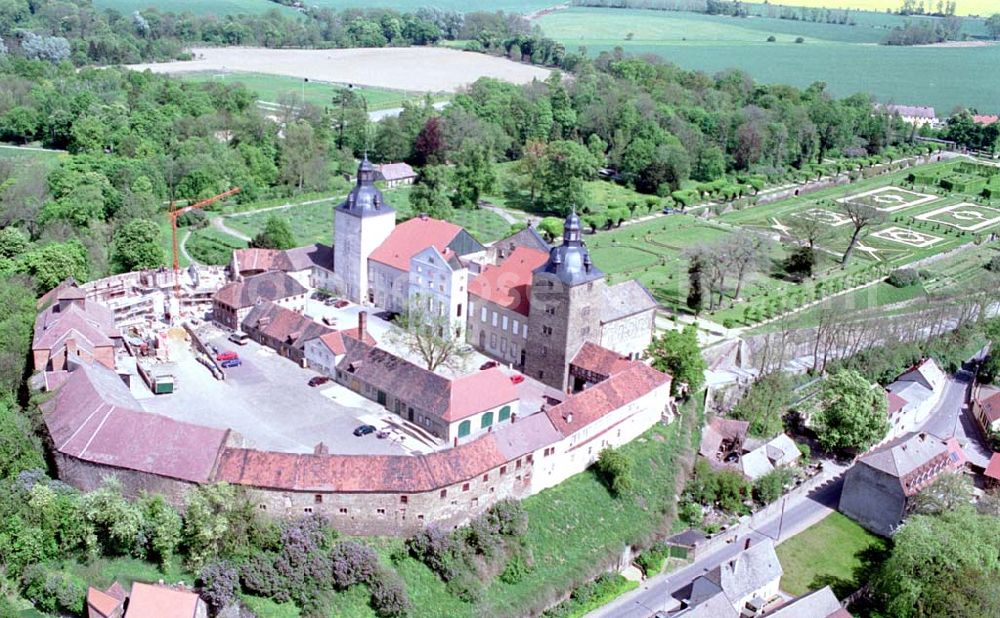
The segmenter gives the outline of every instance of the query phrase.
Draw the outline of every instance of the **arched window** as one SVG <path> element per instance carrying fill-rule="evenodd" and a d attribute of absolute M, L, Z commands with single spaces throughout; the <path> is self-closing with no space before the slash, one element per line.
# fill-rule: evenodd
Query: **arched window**
<path fill-rule="evenodd" d="M 481 428 L 487 428 L 493 424 L 493 411 L 483 414 L 481 422 Z"/>
<path fill-rule="evenodd" d="M 458 437 L 464 437 L 469 435 L 471 431 L 471 422 L 468 420 L 464 420 L 466 421 L 461 422 L 458 429 Z"/>
<path fill-rule="evenodd" d="M 507 420 L 510 418 L 511 410 L 509 405 L 505 405 L 500 409 L 498 418 L 498 422 L 502 422 Z"/>

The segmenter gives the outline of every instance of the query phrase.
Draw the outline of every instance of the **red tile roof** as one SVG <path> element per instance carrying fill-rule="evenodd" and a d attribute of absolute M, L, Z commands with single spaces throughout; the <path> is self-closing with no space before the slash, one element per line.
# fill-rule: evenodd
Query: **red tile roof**
<path fill-rule="evenodd" d="M 993 124 L 1000 121 L 1000 116 L 996 115 L 973 115 L 973 122 L 977 124 L 986 125 Z"/>
<path fill-rule="evenodd" d="M 95 347 L 114 345 L 112 340 L 121 336 L 115 325 L 112 312 L 102 305 L 91 303 L 85 305 L 73 304 L 60 311 L 57 303 L 51 305 L 36 316 L 32 349 L 56 349 L 68 335 L 75 332 L 84 341 Z"/>
<path fill-rule="evenodd" d="M 359 340 L 357 327 L 335 331 L 324 335 L 318 338 L 334 355 L 339 356 L 346 353 L 346 349 L 344 337 L 348 337 L 352 339 Z M 377 345 L 376 340 L 366 331 L 365 333 L 364 342 L 371 346 Z"/>
<path fill-rule="evenodd" d="M 1000 480 L 1000 453 L 993 453 L 985 470 L 984 475 L 995 480 Z"/>
<path fill-rule="evenodd" d="M 628 359 L 613 351 L 591 342 L 585 342 L 570 364 L 585 370 L 607 377 L 628 369 L 631 363 Z"/>
<path fill-rule="evenodd" d="M 907 403 L 907 401 L 895 393 L 887 390 L 887 404 L 888 408 L 887 412 L 890 417 L 902 410 Z"/>
<path fill-rule="evenodd" d="M 242 327 L 246 333 L 256 329 L 266 336 L 297 349 L 303 349 L 306 341 L 329 334 L 331 329 L 297 312 L 272 302 L 265 301 L 256 305 L 242 322 Z"/>
<path fill-rule="evenodd" d="M 506 374 L 498 368 L 494 367 L 451 380 L 449 404 L 447 411 L 442 415 L 442 419 L 449 422 L 456 421 L 489 409 L 494 408 L 517 401 L 518 397 L 517 389 Z"/>
<path fill-rule="evenodd" d="M 526 247 L 518 247 L 498 266 L 488 266 L 473 280 L 469 283 L 469 293 L 481 299 L 495 303 L 524 315 L 528 315 L 530 303 L 530 289 L 533 271 L 547 261 L 548 253 Z"/>
<path fill-rule="evenodd" d="M 415 493 L 426 492 L 472 479 L 509 461 L 497 446 L 491 433 L 480 438 L 453 448 L 426 455 L 322 455 L 267 452 L 238 448 L 226 449 L 220 461 L 217 480 L 263 488 L 283 489 L 301 491 L 326 491 L 352 493 Z"/>
<path fill-rule="evenodd" d="M 617 409 L 657 388 L 671 383 L 672 377 L 656 370 L 638 361 L 634 361 L 629 369 L 613 376 L 597 385 L 572 396 L 560 404 L 551 408 L 546 412 L 553 424 L 563 435 L 567 436 L 598 420 L 610 412 Z"/>
<path fill-rule="evenodd" d="M 181 422 L 165 417 L 143 412 L 119 376 L 101 365 L 85 365 L 73 372 L 52 398 L 42 404 L 43 416 L 54 446 L 58 452 L 93 463 L 151 473 L 171 478 L 195 482 L 209 482 L 219 454 L 228 437 L 228 431 Z"/>
<path fill-rule="evenodd" d="M 983 413 L 991 424 L 992 423 L 1000 419 L 1000 392 L 996 392 L 985 400 L 980 401 L 980 406 Z"/>
<path fill-rule="evenodd" d="M 233 258 L 240 273 L 254 271 L 264 271 L 273 270 L 275 259 L 280 255 L 281 251 L 273 249 L 251 248 L 237 249 L 233 251 Z"/>
<path fill-rule="evenodd" d="M 369 259 L 392 267 L 407 273 L 410 267 L 410 259 L 420 251 L 430 246 L 434 246 L 441 253 L 461 231 L 461 227 L 452 223 L 428 217 L 416 217 L 396 226 L 387 239 L 370 255 Z"/>
<path fill-rule="evenodd" d="M 105 618 L 112 616 L 123 604 L 123 600 L 115 597 L 108 593 L 91 587 L 87 590 L 86 602 L 88 609 L 92 609 Z"/>
<path fill-rule="evenodd" d="M 198 595 L 193 592 L 174 589 L 164 586 L 154 585 L 137 582 L 132 587 L 126 618 L 194 618 L 199 600 Z"/>

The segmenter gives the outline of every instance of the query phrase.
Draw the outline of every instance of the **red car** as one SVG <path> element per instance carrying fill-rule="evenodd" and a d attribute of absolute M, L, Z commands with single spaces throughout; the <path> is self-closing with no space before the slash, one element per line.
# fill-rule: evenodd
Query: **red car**
<path fill-rule="evenodd" d="M 521 374 L 517 374 L 510 376 L 510 381 L 515 385 L 520 384 L 524 381 L 525 377 Z"/>
<path fill-rule="evenodd" d="M 491 360 L 482 364 L 479 369 L 481 370 L 485 370 L 493 368 L 499 366 L 499 362 Z"/>
<path fill-rule="evenodd" d="M 328 383 L 330 380 L 330 378 L 323 376 L 315 376 L 308 381 L 308 385 L 311 387 L 316 387 Z"/>
<path fill-rule="evenodd" d="M 216 355 L 216 361 L 222 361 L 233 360 L 238 358 L 238 353 L 230 351 L 225 351 L 227 352 L 222 352 Z"/>

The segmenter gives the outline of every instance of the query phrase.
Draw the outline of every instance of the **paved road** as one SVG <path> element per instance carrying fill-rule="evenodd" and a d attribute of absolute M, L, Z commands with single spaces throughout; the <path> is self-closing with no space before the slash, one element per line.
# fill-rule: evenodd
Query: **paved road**
<path fill-rule="evenodd" d="M 969 404 L 973 375 L 971 371 L 964 369 L 948 378 L 944 392 L 936 405 L 920 429 L 942 438 L 956 437 L 963 448 L 968 459 L 972 464 L 982 467 L 987 465 L 993 451 L 986 445 L 971 412 Z"/>
<path fill-rule="evenodd" d="M 830 476 L 826 483 L 804 496 L 787 499 L 783 515 L 779 513 L 767 520 L 750 534 L 739 536 L 737 541 L 698 559 L 684 568 L 646 580 L 639 588 L 594 611 L 587 614 L 585 618 L 647 618 L 657 611 L 675 608 L 676 602 L 670 595 L 683 587 L 698 576 L 742 551 L 747 538 L 755 544 L 769 538 L 778 543 L 788 539 L 818 522 L 835 509 L 843 486 L 843 472 L 846 468 L 828 465 L 826 473 Z"/>

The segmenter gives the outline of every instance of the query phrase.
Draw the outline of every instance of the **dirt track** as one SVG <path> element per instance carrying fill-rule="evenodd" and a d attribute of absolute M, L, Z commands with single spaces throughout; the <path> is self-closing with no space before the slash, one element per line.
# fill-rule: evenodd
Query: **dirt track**
<path fill-rule="evenodd" d="M 423 47 L 395 48 L 368 48 L 317 50 L 299 50 L 227 47 L 223 48 L 191 48 L 196 60 L 159 63 L 128 65 L 135 70 L 149 69 L 161 73 L 177 73 L 211 71 L 240 71 L 290 76 L 333 82 L 410 91 L 451 92 L 482 77 L 491 77 L 515 83 L 526 83 L 535 78 L 544 79 L 550 72 L 546 69 L 481 54 L 443 48 Z"/>

